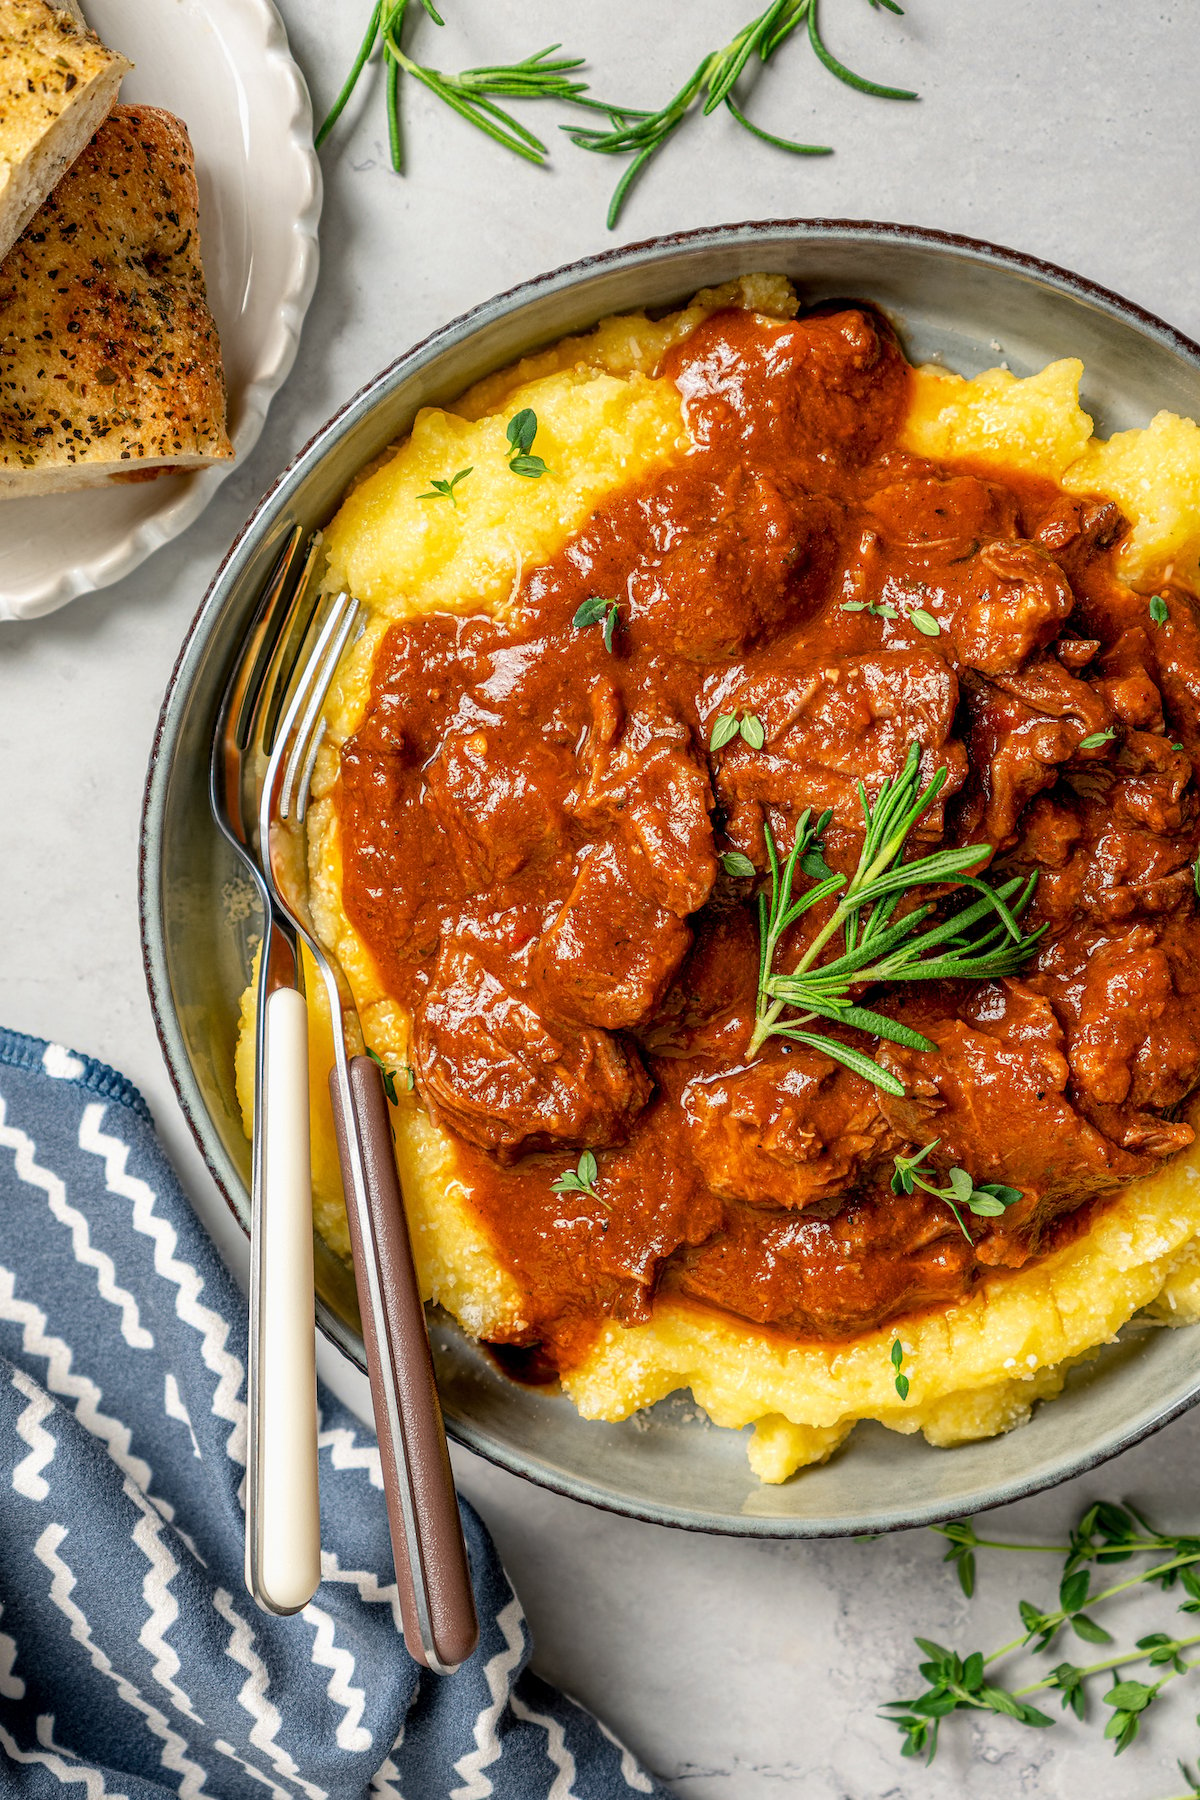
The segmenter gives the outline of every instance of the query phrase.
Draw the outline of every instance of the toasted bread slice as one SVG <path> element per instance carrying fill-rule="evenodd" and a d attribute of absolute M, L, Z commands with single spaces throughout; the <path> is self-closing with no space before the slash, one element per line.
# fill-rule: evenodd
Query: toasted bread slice
<path fill-rule="evenodd" d="M 0 266 L 0 496 L 25 496 L 204 465 L 234 455 L 226 430 L 224 378 L 217 329 L 208 307 L 199 248 L 196 184 L 190 143 L 183 123 L 157 108 L 117 106 Z"/>
<path fill-rule="evenodd" d="M 0 0 L 0 258 L 4 257 L 63 174 L 96 131 L 114 103 L 121 78 L 131 64 L 107 48 L 67 11 L 41 0 Z"/>

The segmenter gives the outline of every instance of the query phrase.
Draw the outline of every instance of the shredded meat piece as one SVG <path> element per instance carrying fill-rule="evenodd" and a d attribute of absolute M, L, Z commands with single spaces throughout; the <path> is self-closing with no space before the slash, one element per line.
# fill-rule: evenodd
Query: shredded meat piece
<path fill-rule="evenodd" d="M 587 829 L 612 827 L 645 858 L 645 876 L 650 893 L 664 906 L 681 917 L 697 910 L 708 898 L 717 872 L 711 821 L 712 795 L 707 768 L 685 723 L 663 709 L 636 710 L 626 718 L 615 690 L 610 684 L 600 684 L 593 696 L 592 722 L 580 758 L 582 777 L 568 805 L 576 822 Z"/>
<path fill-rule="evenodd" d="M 906 1096 L 880 1095 L 880 1108 L 894 1131 L 918 1145 L 939 1139 L 935 1157 L 937 1167 L 965 1166 L 977 1183 L 996 1182 L 1020 1189 L 1025 1199 L 994 1220 L 976 1222 L 976 1252 L 982 1262 L 1021 1266 L 1054 1215 L 1151 1168 L 1153 1159 L 1136 1157 L 1103 1135 L 1078 1109 L 1067 1090 L 1071 1075 L 1063 1029 L 1048 1000 L 1021 980 L 982 984 L 959 1001 L 957 1014 L 950 1011 L 955 998 L 948 994 L 913 995 L 896 1013 L 937 1045 L 936 1055 L 883 1044 L 878 1059 L 906 1084 Z"/>
<path fill-rule="evenodd" d="M 792 819 L 804 808 L 833 810 L 837 823 L 854 830 L 861 818 L 858 783 L 876 793 L 884 780 L 897 777 L 914 740 L 922 745 L 922 775 L 927 781 L 942 764 L 949 770 L 939 803 L 922 820 L 922 835 L 940 833 L 944 802 L 962 785 L 966 772 L 966 754 L 952 735 L 959 684 L 943 658 L 931 651 L 885 651 L 874 655 L 794 664 L 775 662 L 735 683 L 721 685 L 709 702 L 709 719 L 723 712 L 753 712 L 762 722 L 766 739 L 760 751 L 735 741 L 722 755 L 716 778 L 718 800 L 725 811 L 729 841 L 761 863 L 765 855 L 762 823 L 766 807 L 777 808 Z"/>
<path fill-rule="evenodd" d="M 637 847 L 617 841 L 595 845 L 582 854 L 574 887 L 535 950 L 531 962 L 533 989 L 543 1007 L 554 1016 L 609 1029 L 629 1029 L 651 1017 L 687 952 L 692 936 L 680 917 L 654 900 L 647 860 Z"/>
<path fill-rule="evenodd" d="M 596 1148 L 623 1142 L 650 1094 L 650 1081 L 634 1049 L 600 1030 L 570 1030 L 548 1022 L 483 963 L 470 945 L 450 936 L 442 945 L 429 990 L 418 1011 L 414 1044 L 415 1065 L 422 1092 L 437 1115 L 461 1136 L 505 1161 L 551 1147 Z"/>
<path fill-rule="evenodd" d="M 963 568 L 962 581 L 953 599 L 938 605 L 939 620 L 945 618 L 960 661 L 987 677 L 1014 676 L 1030 658 L 1050 644 L 1076 604 L 1070 585 L 1053 558 L 1028 541 L 998 541 L 984 545 Z"/>
<path fill-rule="evenodd" d="M 964 685 L 970 727 L 968 740 L 971 781 L 960 812 L 958 829 L 965 838 L 978 836 L 1000 850 L 1011 843 L 1020 814 L 1033 798 L 1056 782 L 1060 766 L 1077 755 L 1098 760 L 1108 742 L 1083 751 L 1083 739 L 1108 731 L 1113 716 L 1103 698 L 1048 656 L 1035 661 L 1019 674 L 999 675 L 987 681 L 977 675 Z"/>
<path fill-rule="evenodd" d="M 853 1191 L 865 1166 L 878 1161 L 896 1141 L 880 1111 L 876 1089 L 829 1058 L 806 1047 L 776 1045 L 748 1067 L 693 1078 L 683 1087 L 680 1102 L 692 1153 L 714 1193 L 758 1205 L 797 1208 L 837 1198 Z"/>

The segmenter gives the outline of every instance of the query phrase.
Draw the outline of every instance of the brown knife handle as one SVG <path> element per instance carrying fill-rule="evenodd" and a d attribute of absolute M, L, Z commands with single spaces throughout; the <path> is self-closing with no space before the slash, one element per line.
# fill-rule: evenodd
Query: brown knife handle
<path fill-rule="evenodd" d="M 473 1652 L 478 1640 L 478 1622 L 425 1320 L 393 1154 L 390 1115 L 380 1067 L 361 1054 L 348 1064 L 349 1108 L 345 1105 L 337 1067 L 330 1078 L 354 1263 L 406 1647 L 417 1662 L 441 1672 L 452 1671 Z"/>

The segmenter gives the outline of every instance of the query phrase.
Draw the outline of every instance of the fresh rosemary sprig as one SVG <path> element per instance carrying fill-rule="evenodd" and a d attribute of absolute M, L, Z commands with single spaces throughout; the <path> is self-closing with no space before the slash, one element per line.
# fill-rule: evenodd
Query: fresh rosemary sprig
<path fill-rule="evenodd" d="M 992 887 L 970 873 L 992 850 L 986 843 L 943 850 L 905 864 L 902 859 L 909 836 L 939 795 L 949 771 L 944 766 L 920 789 L 920 745 L 911 744 L 901 775 L 884 783 L 873 803 L 858 783 L 865 839 L 852 877 L 830 873 L 798 897 L 793 897 L 797 867 L 819 847 L 832 815 L 827 811 L 814 823 L 809 809 L 801 816 L 787 860 L 782 866 L 769 824 L 764 828 L 771 880 L 759 897 L 760 960 L 755 1023 L 747 1053 L 752 1058 L 770 1035 L 782 1036 L 818 1049 L 894 1095 L 904 1095 L 903 1083 L 875 1060 L 840 1042 L 802 1029 L 811 1019 L 824 1018 L 924 1052 L 937 1047 L 912 1027 L 851 1001 L 852 990 L 862 985 L 917 980 L 990 979 L 1012 974 L 1028 959 L 1046 926 L 1024 937 L 1018 923 L 1033 895 L 1036 873 Z M 814 906 L 838 896 L 836 906 L 790 973 L 774 973 L 775 954 L 786 931 Z M 895 923 L 892 917 L 901 898 L 919 888 L 950 883 L 973 890 L 980 897 L 938 924 L 927 925 L 936 903 L 923 902 Z M 826 964 L 817 960 L 837 933 L 843 933 L 844 951 Z M 788 1008 L 800 1016 L 783 1020 Z"/>
<path fill-rule="evenodd" d="M 631 158 L 614 191 L 606 222 L 614 228 L 631 188 L 647 164 L 666 144 L 698 102 L 705 117 L 724 105 L 739 125 L 758 138 L 792 154 L 815 156 L 831 155 L 833 146 L 803 143 L 765 131 L 746 116 L 735 96 L 735 86 L 755 56 L 764 64 L 797 28 L 806 23 L 809 41 L 817 57 L 834 76 L 862 93 L 898 100 L 916 100 L 916 93 L 871 82 L 843 65 L 827 48 L 818 25 L 818 0 L 774 0 L 725 45 L 708 53 L 665 106 L 649 113 L 609 107 L 610 127 L 564 126 L 573 143 L 589 151 Z M 893 0 L 886 10 L 901 12 Z"/>
<path fill-rule="evenodd" d="M 315 137 L 319 149 L 338 122 L 375 50 L 382 48 L 391 164 L 402 172 L 404 159 L 399 102 L 401 73 L 420 83 L 461 117 L 514 154 L 538 165 L 548 160 L 549 147 L 498 101 L 548 99 L 605 115 L 604 127 L 562 126 L 574 143 L 585 150 L 631 158 L 614 192 L 608 214 L 609 228 L 614 227 L 634 181 L 698 103 L 706 116 L 723 105 L 741 126 L 760 140 L 796 155 L 831 155 L 833 146 L 800 143 L 767 131 L 749 120 L 735 96 L 735 87 L 754 57 L 763 63 L 803 24 L 815 56 L 834 77 L 865 94 L 895 100 L 916 100 L 916 93 L 875 83 L 849 69 L 828 48 L 820 31 L 817 0 L 774 0 L 723 47 L 708 53 L 672 99 L 654 112 L 594 100 L 578 74 L 585 59 L 556 53 L 562 46 L 554 44 L 516 62 L 476 67 L 454 74 L 418 62 L 401 42 L 406 21 L 416 13 L 418 0 L 376 0 L 349 74 Z M 418 2 L 435 26 L 445 23 L 432 0 Z M 902 14 L 896 0 L 870 0 L 873 9 Z"/>
<path fill-rule="evenodd" d="M 949 1169 L 947 1186 L 939 1186 L 928 1180 L 928 1172 L 921 1166 L 940 1142 L 940 1138 L 929 1143 L 913 1157 L 894 1156 L 894 1173 L 891 1180 L 891 1191 L 898 1195 L 911 1194 L 916 1186 L 942 1201 L 949 1208 L 968 1243 L 974 1243 L 958 1208 L 965 1207 L 974 1215 L 984 1217 L 998 1216 L 1023 1198 L 1022 1190 L 995 1183 L 976 1184 L 968 1172 L 960 1167 Z"/>
<path fill-rule="evenodd" d="M 1095 1610 L 1144 1584 L 1183 1589 L 1182 1613 L 1200 1615 L 1200 1537 L 1159 1532 L 1135 1507 L 1100 1501 L 1087 1510 L 1064 1545 L 1026 1544 L 980 1537 L 969 1518 L 933 1528 L 950 1541 L 946 1560 L 954 1563 L 964 1592 L 970 1598 L 975 1590 L 977 1549 L 1058 1555 L 1064 1558 L 1056 1608 L 1040 1609 L 1027 1600 L 1017 1602 L 1023 1633 L 985 1656 L 977 1650 L 964 1657 L 924 1637 L 914 1640 L 927 1658 L 918 1666 L 928 1685 L 915 1699 L 890 1702 L 885 1708 L 903 1736 L 902 1754 L 934 1759 L 941 1721 L 955 1711 L 991 1711 L 1041 1729 L 1054 1721 L 1030 1703 L 1030 1696 L 1058 1692 L 1062 1710 L 1086 1718 L 1094 1678 L 1110 1674 L 1116 1678 L 1098 1697 L 1108 1711 L 1103 1733 L 1119 1755 L 1136 1739 L 1144 1715 L 1171 1681 L 1200 1666 L 1200 1657 L 1188 1659 L 1184 1653 L 1200 1644 L 1200 1633 L 1152 1632 L 1137 1639 L 1133 1647 L 1081 1666 L 1064 1659 L 1042 1677 L 1016 1687 L 985 1678 L 992 1665 L 1017 1653 L 1042 1654 L 1066 1626 L 1087 1643 L 1112 1644 L 1113 1635 L 1092 1616 Z M 1094 1594 L 1090 1593 L 1092 1566 L 1128 1561 L 1136 1557 L 1154 1558 L 1153 1564 Z M 1123 1671 L 1144 1664 L 1158 1679 L 1132 1680 Z M 1193 1793 L 1200 1791 L 1189 1769 L 1181 1763 L 1180 1768 Z"/>
<path fill-rule="evenodd" d="M 426 87 L 455 112 L 514 154 L 539 165 L 547 160 L 550 148 L 497 102 L 501 99 L 550 99 L 607 112 L 601 104 L 586 97 L 586 83 L 573 78 L 585 59 L 554 54 L 562 47 L 556 43 L 513 63 L 481 66 L 452 74 L 418 62 L 403 49 L 402 36 L 406 18 L 415 8 L 416 0 L 376 0 L 352 68 L 315 138 L 318 150 L 336 125 L 376 47 L 381 45 L 385 66 L 389 140 L 392 164 L 398 173 L 403 171 L 403 144 L 399 110 L 399 78 L 402 71 Z M 419 1 L 431 22 L 439 26 L 445 23 L 430 0 Z"/>

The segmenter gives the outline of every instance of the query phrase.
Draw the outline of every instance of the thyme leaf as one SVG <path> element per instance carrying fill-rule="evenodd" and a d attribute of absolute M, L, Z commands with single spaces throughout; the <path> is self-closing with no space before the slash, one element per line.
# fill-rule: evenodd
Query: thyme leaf
<path fill-rule="evenodd" d="M 1166 1591 L 1178 1584 L 1188 1596 L 1179 1610 L 1200 1613 L 1200 1537 L 1160 1532 L 1134 1506 L 1101 1501 L 1089 1506 L 1063 1544 L 1031 1544 L 980 1537 L 971 1519 L 961 1519 L 933 1528 L 950 1543 L 944 1560 L 954 1563 L 966 1596 L 974 1594 L 978 1551 L 1004 1551 L 1064 1557 L 1057 1606 L 1042 1609 L 1023 1599 L 1018 1602 L 1022 1634 L 987 1654 L 975 1650 L 964 1656 L 921 1636 L 914 1639 L 922 1656 L 918 1669 L 928 1686 L 913 1698 L 886 1703 L 884 1710 L 902 1734 L 901 1754 L 933 1760 L 941 1723 L 955 1711 L 993 1711 L 1024 1725 L 1043 1727 L 1053 1722 L 1031 1702 L 1031 1696 L 1058 1693 L 1062 1711 L 1082 1721 L 1088 1716 L 1090 1691 L 1099 1676 L 1112 1678 L 1098 1699 L 1107 1712 L 1103 1733 L 1119 1755 L 1138 1737 L 1142 1720 L 1170 1682 L 1200 1667 L 1200 1658 L 1184 1654 L 1200 1644 L 1200 1634 L 1158 1631 L 1142 1635 L 1131 1649 L 1115 1650 L 1087 1666 L 1061 1660 L 1046 1674 L 1020 1685 L 995 1679 L 992 1666 L 1019 1653 L 1039 1654 L 1068 1623 L 1084 1641 L 1112 1645 L 1115 1639 L 1091 1614 L 1140 1586 L 1153 1583 Z M 1151 1564 L 1092 1595 L 1089 1591 L 1092 1565 L 1150 1558 Z M 1179 1766 L 1190 1793 L 1176 1800 L 1197 1800 L 1200 1780 L 1182 1761 Z M 1143 1664 L 1154 1679 L 1138 1679 L 1130 1671 Z"/>
<path fill-rule="evenodd" d="M 619 617 L 618 603 L 615 599 L 591 597 L 578 607 L 572 619 L 572 625 L 578 629 L 586 628 L 598 623 L 602 623 L 602 637 L 606 651 L 611 655 L 614 650 L 614 636 Z"/>
<path fill-rule="evenodd" d="M 901 1401 L 907 1401 L 910 1389 L 910 1380 L 902 1371 L 902 1366 L 904 1353 L 901 1339 L 897 1336 L 892 1344 L 889 1359 L 894 1371 L 893 1385 Z"/>
<path fill-rule="evenodd" d="M 507 464 L 510 470 L 519 475 L 535 479 L 547 472 L 547 466 L 541 457 L 531 454 L 538 427 L 536 414 L 532 409 L 524 408 L 514 415 L 506 427 L 506 436 L 512 453 Z"/>
<path fill-rule="evenodd" d="M 1167 623 L 1170 617 L 1169 608 L 1163 596 L 1155 594 L 1149 601 L 1149 614 L 1152 621 L 1159 625 Z"/>
<path fill-rule="evenodd" d="M 415 1073 L 411 1066 L 406 1064 L 398 1067 L 391 1067 L 371 1048 L 367 1046 L 366 1055 L 380 1068 L 385 1094 L 391 1106 L 397 1106 L 399 1101 L 396 1083 L 398 1078 L 402 1079 L 406 1093 L 415 1089 Z"/>
<path fill-rule="evenodd" d="M 433 478 L 430 483 L 430 490 L 417 496 L 419 500 L 440 499 L 449 499 L 453 507 L 457 509 L 456 487 L 474 471 L 470 466 L 459 471 L 449 479 Z"/>

